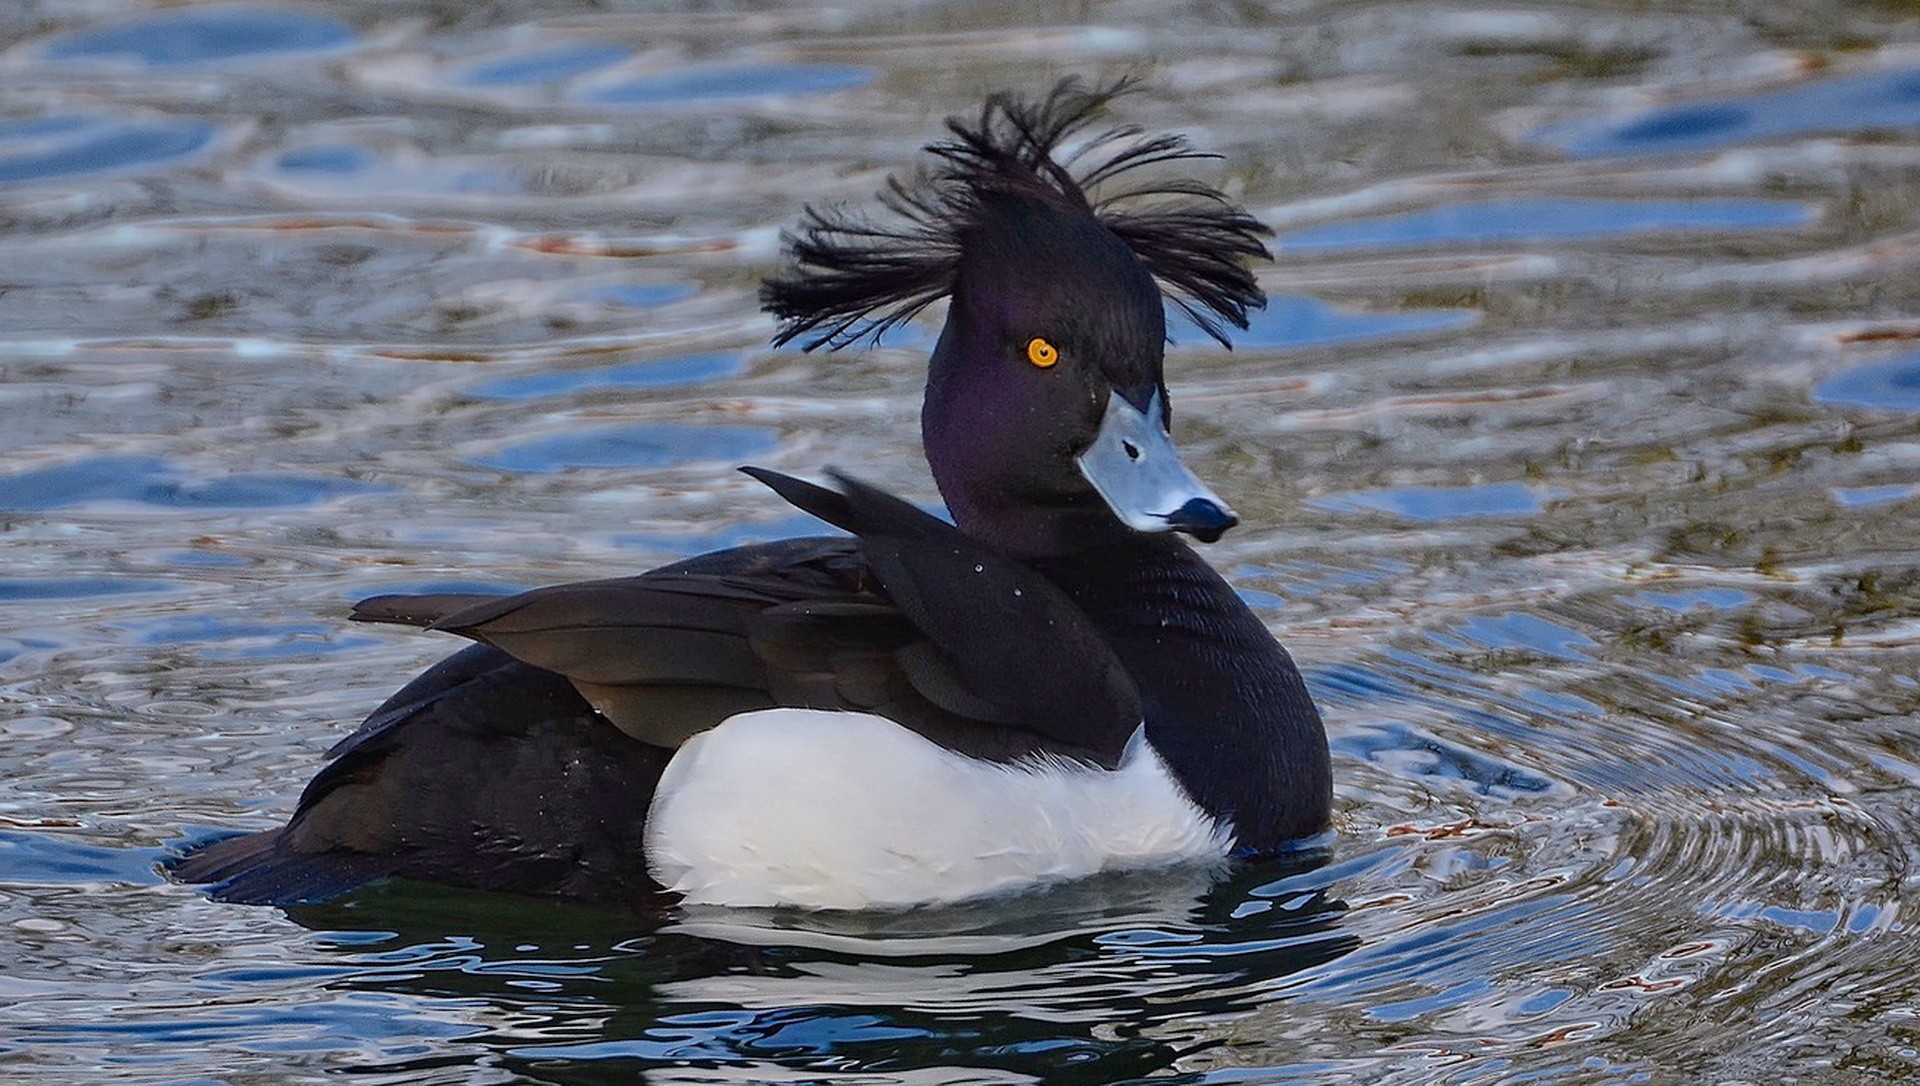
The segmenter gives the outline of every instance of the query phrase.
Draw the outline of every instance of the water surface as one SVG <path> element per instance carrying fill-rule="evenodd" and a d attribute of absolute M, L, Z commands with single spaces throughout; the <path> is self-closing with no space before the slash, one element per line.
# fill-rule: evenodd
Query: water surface
<path fill-rule="evenodd" d="M 1920 244 L 1919 20 L 1899 5 L 1699 3 L 1677 12 L 1592 2 L 1225 6 L 767 4 L 701 12 L 588 5 L 139 3 L 0 11 L 0 453 L 0 954 L 0 1068 L 31 1082 L 831 1082 L 1541 1083 L 1882 1081 L 1920 1075 L 1917 969 L 1920 580 Z M 1276 229 L 1269 304 L 1230 354 L 1180 327 L 1169 366 L 1180 441 L 1245 523 L 1208 553 L 1300 660 L 1327 718 L 1337 774 L 1336 828 L 1326 856 L 1235 871 L 1101 880 L 1015 900 L 879 917 L 573 906 L 394 884 L 331 906 L 281 910 L 217 905 L 153 869 L 183 843 L 283 819 L 326 749 L 417 670 L 455 647 L 441 637 L 344 623 L 350 600 L 387 591 L 499 591 L 638 570 L 709 548 L 818 530 L 732 467 L 745 460 L 806 476 L 836 464 L 933 507 L 916 437 L 926 322 L 873 349 L 828 356 L 769 349 L 754 290 L 805 202 L 859 203 L 988 88 L 1038 88 L 1064 72 L 1148 77 L 1119 119 L 1190 132 L 1221 161 L 1200 164 Z"/>

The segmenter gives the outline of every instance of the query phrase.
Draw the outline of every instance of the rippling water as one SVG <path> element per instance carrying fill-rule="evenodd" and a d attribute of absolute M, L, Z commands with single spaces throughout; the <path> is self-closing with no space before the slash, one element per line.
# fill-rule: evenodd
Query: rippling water
<path fill-rule="evenodd" d="M 1920 766 L 1913 659 L 1920 640 L 1920 21 L 1904 3 L 1432 4 L 751 6 L 680 11 L 549 0 L 521 5 L 34 3 L 0 12 L 0 556 L 0 1070 L 36 1081 L 714 1082 L 718 1081 L 1107 1082 L 1174 1073 L 1191 1082 L 1851 1082 L 1919 1075 Z M 1325 867 L 1099 881 L 1021 900 L 891 916 L 604 911 L 403 886 L 296 912 L 217 905 L 154 874 L 166 851 L 211 832 L 275 824 L 334 739 L 448 643 L 341 622 L 348 601 L 381 591 L 507 589 L 639 569 L 704 549 L 810 529 L 731 466 L 749 460 L 805 475 L 835 463 L 930 501 L 915 422 L 927 326 L 863 354 L 772 352 L 752 292 L 804 201 L 862 201 L 954 112 L 996 86 L 1040 87 L 1064 72 L 1149 75 L 1124 116 L 1223 152 L 1218 177 L 1277 229 L 1270 307 L 1230 356 L 1183 332 L 1169 362 L 1184 444 L 1247 524 L 1209 552 L 1306 665 L 1336 750 L 1338 840 Z"/>

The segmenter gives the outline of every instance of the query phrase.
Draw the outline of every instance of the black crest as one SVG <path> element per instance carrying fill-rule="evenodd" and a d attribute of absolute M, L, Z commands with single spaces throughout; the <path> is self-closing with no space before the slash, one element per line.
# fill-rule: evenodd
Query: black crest
<path fill-rule="evenodd" d="M 1063 158 L 1056 156 L 1064 142 L 1091 126 L 1106 103 L 1133 87 L 1129 79 L 1090 89 L 1070 76 L 1035 103 L 1003 92 L 988 97 L 976 120 L 947 119 L 952 138 L 925 147 L 936 161 L 909 185 L 892 178 L 879 198 L 893 221 L 880 224 L 843 211 L 807 208 L 798 232 L 787 236 L 793 266 L 762 286 L 762 306 L 782 321 L 776 345 L 809 335 L 805 348 L 840 348 L 868 337 L 874 339 L 953 290 L 964 236 L 981 218 L 985 199 L 997 193 L 1029 193 L 1082 209 L 1123 240 L 1160 283 L 1168 298 L 1213 338 L 1230 345 L 1221 322 L 1247 328 L 1247 310 L 1263 308 L 1267 299 L 1244 262 L 1269 256 L 1262 239 L 1271 231 L 1217 189 L 1195 180 L 1148 181 L 1113 191 L 1100 191 L 1136 169 L 1181 160 L 1217 157 L 1194 150 L 1182 135 L 1145 135 L 1136 126 L 1115 127 L 1098 133 Z"/>

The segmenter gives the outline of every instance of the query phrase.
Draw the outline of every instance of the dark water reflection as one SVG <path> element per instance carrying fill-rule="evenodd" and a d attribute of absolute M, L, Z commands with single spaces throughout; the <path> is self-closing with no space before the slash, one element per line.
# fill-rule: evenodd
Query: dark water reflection
<path fill-rule="evenodd" d="M 308 976 L 342 998 L 365 993 L 485 1004 L 503 1025 L 465 1040 L 535 1082 L 584 1082 L 642 1073 L 745 1079 L 770 1072 L 829 1073 L 854 1066 L 877 1072 L 1004 1072 L 1072 1082 L 1113 1082 L 1164 1070 L 1190 1050 L 1219 1043 L 1165 1031 L 1180 1019 L 1245 1011 L 1261 1001 L 1263 988 L 1340 957 L 1356 943 L 1339 925 L 1343 906 L 1319 888 L 1289 889 L 1283 868 L 1252 871 L 1208 892 L 1204 877 L 1110 880 L 1027 901 L 1013 913 L 1001 906 L 941 910 L 904 916 L 823 918 L 712 912 L 665 916 L 452 895 L 436 889 L 397 885 L 344 906 L 295 910 L 291 917 L 312 930 L 334 964 Z M 235 985 L 261 977 L 217 977 Z"/>
<path fill-rule="evenodd" d="M 536 4 L 0 6 L 0 794 L 0 1068 L 41 1082 L 443 1082 L 688 1081 L 1527 1083 L 1880 1081 L 1920 1075 L 1920 960 L 1908 919 L 1920 897 L 1920 482 L 1920 181 L 1914 15 L 1895 5 L 1322 5 L 1281 9 L 1110 5 L 761 6 L 696 11 L 545 0 Z M 770 348 L 753 293 L 804 201 L 859 203 L 985 88 L 1040 85 L 1065 71 L 1149 76 L 1123 119 L 1195 133 L 1225 184 L 1276 228 L 1269 304 L 1229 355 L 1182 326 L 1169 362 L 1181 444 L 1246 522 L 1208 553 L 1301 660 L 1329 722 L 1339 792 L 1329 864 L 1098 882 L 974 907 L 883 917 L 589 909 L 394 885 L 322 910 L 235 909 L 163 881 L 153 865 L 182 840 L 277 822 L 330 744 L 448 643 L 341 621 L 346 601 L 386 591 L 496 591 L 626 572 L 716 547 L 820 530 L 731 468 L 744 459 L 804 475 L 837 464 L 932 506 L 915 431 L 929 324 L 834 358 Z"/>

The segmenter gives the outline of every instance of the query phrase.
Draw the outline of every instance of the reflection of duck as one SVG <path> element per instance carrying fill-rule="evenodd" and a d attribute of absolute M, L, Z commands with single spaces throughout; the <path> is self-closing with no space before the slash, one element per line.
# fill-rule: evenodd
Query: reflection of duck
<path fill-rule="evenodd" d="M 1100 201 L 1087 195 L 1144 167 L 1195 156 L 1182 139 L 1112 131 L 1063 163 L 1054 156 L 1114 94 L 1068 80 L 1037 104 L 999 95 L 931 151 L 938 165 L 921 186 L 890 189 L 891 227 L 813 212 L 793 246 L 795 266 L 763 295 L 789 338 L 838 347 L 892 326 L 943 296 L 951 305 L 930 365 L 922 437 L 954 526 L 842 475 L 834 491 L 761 469 L 748 470 L 793 504 L 854 534 L 743 547 L 695 558 L 636 577 L 559 586 L 510 597 L 381 597 L 359 605 L 355 618 L 451 630 L 480 642 L 422 674 L 374 713 L 309 785 L 287 827 L 214 843 L 178 862 L 176 873 L 234 901 L 316 900 L 382 876 L 590 898 L 633 898 L 659 883 L 695 902 L 853 907 L 947 900 L 1100 871 L 1273 851 L 1327 826 L 1331 791 L 1325 734 L 1295 666 L 1228 585 L 1171 532 L 1213 541 L 1237 518 L 1180 463 L 1168 435 L 1162 290 L 1211 333 L 1265 300 L 1241 261 L 1263 253 L 1260 223 L 1195 181 L 1151 182 Z"/>
<path fill-rule="evenodd" d="M 605 1082 L 611 1069 L 648 1082 L 784 1081 L 882 1071 L 901 1081 L 1112 1083 L 1166 1071 L 1218 1031 L 1193 1025 L 1243 1016 L 1284 996 L 1358 945 L 1314 855 L 1291 854 L 1278 862 L 1247 864 L 1219 883 L 1182 870 L 1101 875 L 1011 903 L 998 899 L 904 911 L 828 912 L 687 908 L 653 911 L 523 899 L 399 882 L 357 893 L 351 903 L 290 907 L 288 917 L 326 937 L 294 964 L 325 973 L 335 994 L 368 993 L 381 1000 L 423 996 L 451 1018 L 454 1050 L 480 1052 L 529 1082 Z M 417 1066 L 411 1049 L 371 1055 L 375 1071 Z"/>

